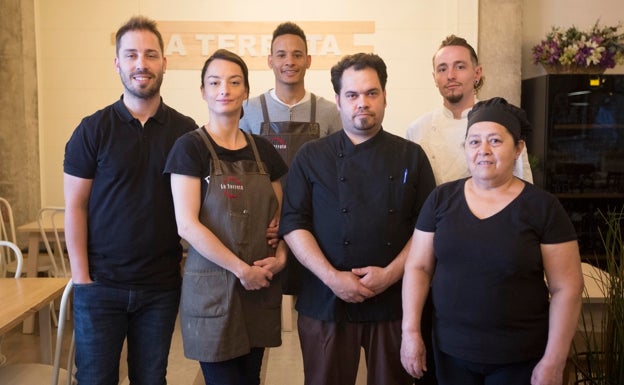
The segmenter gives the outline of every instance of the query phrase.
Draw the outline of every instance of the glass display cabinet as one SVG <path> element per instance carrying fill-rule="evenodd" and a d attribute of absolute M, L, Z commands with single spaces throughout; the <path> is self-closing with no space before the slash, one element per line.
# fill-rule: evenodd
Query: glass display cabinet
<path fill-rule="evenodd" d="M 522 81 L 522 105 L 533 125 L 533 131 L 527 139 L 527 148 L 532 166 L 535 184 L 556 195 L 565 207 L 576 228 L 583 258 L 593 260 L 604 251 L 599 232 L 602 220 L 599 210 L 603 213 L 613 210 L 620 211 L 624 205 L 624 75 L 546 75 Z"/>

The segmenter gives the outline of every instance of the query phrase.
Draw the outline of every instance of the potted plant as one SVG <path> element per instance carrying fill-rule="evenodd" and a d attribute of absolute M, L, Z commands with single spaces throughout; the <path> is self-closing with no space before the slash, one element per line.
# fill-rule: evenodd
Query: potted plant
<path fill-rule="evenodd" d="M 550 73 L 602 73 L 608 68 L 612 68 L 617 64 L 624 64 L 624 33 L 619 31 L 623 27 L 621 23 L 616 26 L 599 27 L 598 20 L 589 31 L 583 31 L 573 26 L 565 30 L 559 27 L 553 27 L 544 40 L 532 48 L 533 63 L 542 65 Z"/>
<path fill-rule="evenodd" d="M 624 234 L 624 206 L 619 211 L 599 212 L 598 214 L 604 221 L 605 227 L 599 230 L 605 249 L 605 259 L 599 261 L 605 271 L 595 270 L 596 273 L 584 276 L 587 290 L 588 280 L 592 280 L 601 291 L 604 298 L 604 303 L 589 303 L 588 299 L 584 298 L 584 310 L 580 322 L 580 327 L 572 347 L 572 361 L 576 374 L 576 384 L 589 385 L 624 385 Z"/>

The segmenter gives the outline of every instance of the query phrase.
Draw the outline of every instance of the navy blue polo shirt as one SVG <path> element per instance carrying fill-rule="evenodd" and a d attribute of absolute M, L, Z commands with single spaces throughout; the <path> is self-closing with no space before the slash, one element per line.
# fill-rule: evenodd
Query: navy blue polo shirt
<path fill-rule="evenodd" d="M 177 138 L 198 127 L 192 119 L 179 113 L 162 102 L 154 116 L 149 118 L 144 126 L 132 116 L 125 106 L 122 97 L 119 101 L 83 119 L 65 146 L 64 172 L 75 177 L 94 180 L 88 207 L 88 243 L 89 267 L 92 278 L 116 286 L 130 288 L 136 287 L 173 288 L 180 284 L 180 270 L 181 248 L 176 226 L 169 174 L 162 174 L 167 156 Z"/>

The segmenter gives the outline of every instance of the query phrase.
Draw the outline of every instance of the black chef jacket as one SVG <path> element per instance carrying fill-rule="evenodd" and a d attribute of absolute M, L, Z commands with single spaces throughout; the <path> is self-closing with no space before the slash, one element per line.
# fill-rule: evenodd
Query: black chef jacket
<path fill-rule="evenodd" d="M 366 266 L 386 266 L 398 255 L 412 235 L 419 211 L 425 199 L 435 186 L 435 180 L 428 159 L 419 145 L 382 130 L 376 136 L 355 146 L 343 131 L 335 133 L 304 145 L 297 154 L 287 177 L 280 229 L 282 235 L 298 229 L 305 229 L 313 234 L 325 256 L 334 267 L 343 271 Z M 401 319 L 401 280 L 382 293 L 361 303 L 346 303 L 340 299 L 310 271 L 304 269 L 301 291 L 298 296 L 296 308 L 301 314 L 319 320 L 329 321 L 372 322 Z"/>

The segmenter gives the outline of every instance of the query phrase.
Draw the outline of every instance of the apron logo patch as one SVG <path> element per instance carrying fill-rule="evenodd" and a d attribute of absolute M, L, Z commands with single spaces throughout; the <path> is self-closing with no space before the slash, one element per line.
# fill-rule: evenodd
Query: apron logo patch
<path fill-rule="evenodd" d="M 236 198 L 242 194 L 244 190 L 244 186 L 242 182 L 237 177 L 231 176 L 225 176 L 223 182 L 219 185 L 224 194 L 227 198 L 232 199 Z"/>
<path fill-rule="evenodd" d="M 287 145 L 283 138 L 278 136 L 271 136 L 268 138 L 275 148 L 277 150 L 285 150 L 287 149 Z"/>

